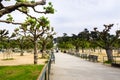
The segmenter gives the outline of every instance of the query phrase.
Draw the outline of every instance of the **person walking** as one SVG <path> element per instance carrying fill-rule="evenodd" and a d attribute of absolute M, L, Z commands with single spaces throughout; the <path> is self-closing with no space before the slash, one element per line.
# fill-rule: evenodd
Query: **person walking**
<path fill-rule="evenodd" d="M 54 62 L 55 64 L 55 56 L 53 50 L 51 53 L 51 62 Z"/>

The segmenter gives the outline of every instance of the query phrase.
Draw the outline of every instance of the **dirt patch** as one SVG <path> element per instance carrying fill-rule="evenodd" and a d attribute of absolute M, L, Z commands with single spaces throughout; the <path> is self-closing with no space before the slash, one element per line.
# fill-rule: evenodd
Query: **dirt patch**
<path fill-rule="evenodd" d="M 94 51 L 86 50 L 85 49 L 85 54 L 88 54 L 89 56 L 89 54 L 98 56 L 98 61 L 100 62 L 107 61 L 107 57 L 106 52 L 104 49 L 101 49 L 101 51 L 98 49 L 96 49 L 94 53 Z M 120 54 L 118 54 L 117 50 L 113 50 L 113 56 L 120 56 Z M 82 53 L 82 50 L 80 50 L 80 53 Z M 103 59 L 104 57 L 104 61 Z M 119 60 L 119 59 L 118 58 L 118 60 Z"/>
<path fill-rule="evenodd" d="M 20 53 L 13 53 L 12 56 L 13 60 L 2 60 L 6 57 L 4 57 L 4 53 L 0 53 L 0 66 L 7 65 L 16 65 L 29 64 L 33 64 L 34 62 L 34 54 L 28 53 L 24 53 L 24 56 L 20 56 Z M 48 59 L 38 59 L 38 64 L 45 64 L 45 61 Z M 38 56 L 40 57 L 42 55 L 39 54 Z"/>

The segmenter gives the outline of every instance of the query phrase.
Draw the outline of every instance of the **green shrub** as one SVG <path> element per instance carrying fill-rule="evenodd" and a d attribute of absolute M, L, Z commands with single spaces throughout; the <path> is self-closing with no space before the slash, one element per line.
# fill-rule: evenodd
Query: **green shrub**
<path fill-rule="evenodd" d="M 109 61 L 104 61 L 105 64 L 111 64 L 113 62 Z"/>

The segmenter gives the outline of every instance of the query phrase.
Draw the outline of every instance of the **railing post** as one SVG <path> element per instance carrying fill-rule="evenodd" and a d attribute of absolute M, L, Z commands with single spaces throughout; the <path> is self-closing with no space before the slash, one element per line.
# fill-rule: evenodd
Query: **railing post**
<path fill-rule="evenodd" d="M 50 62 L 48 65 L 48 80 L 49 80 L 49 71 L 50 69 L 49 68 Z"/>
<path fill-rule="evenodd" d="M 103 65 L 104 63 L 104 55 L 103 57 Z"/>
<path fill-rule="evenodd" d="M 50 75 L 51 63 L 51 54 L 47 64 L 44 66 L 44 68 L 41 73 L 37 80 L 50 80 Z"/>
<path fill-rule="evenodd" d="M 47 74 L 45 70 L 45 75 L 44 80 L 47 80 Z"/>
<path fill-rule="evenodd" d="M 48 79 L 49 80 L 49 75 L 50 71 L 49 70 L 50 70 L 49 65 L 50 67 L 50 61 L 48 64 Z"/>
<path fill-rule="evenodd" d="M 51 58 L 48 65 L 48 80 L 50 80 L 50 76 L 51 64 Z"/>

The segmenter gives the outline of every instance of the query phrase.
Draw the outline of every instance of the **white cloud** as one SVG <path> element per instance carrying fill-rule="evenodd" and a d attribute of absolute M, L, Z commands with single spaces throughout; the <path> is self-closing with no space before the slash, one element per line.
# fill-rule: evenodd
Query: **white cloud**
<path fill-rule="evenodd" d="M 54 7 L 57 11 L 58 12 L 54 12 L 56 13 L 52 15 L 48 14 L 49 19 L 50 17 L 51 22 L 51 26 L 53 26 L 58 34 L 56 35 L 60 35 L 64 33 L 65 32 L 69 34 L 75 33 L 79 33 L 81 31 L 85 28 L 92 29 L 94 27 L 99 27 L 99 29 L 101 29 L 104 27 L 102 26 L 103 24 L 116 23 L 114 24 L 120 23 L 120 9 L 119 11 L 120 5 L 119 6 L 120 0 L 46 0 L 47 2 L 51 1 L 52 2 Z M 19 16 L 14 14 L 17 18 L 17 20 L 22 19 L 21 17 L 23 16 Z M 117 26 L 117 27 L 115 26 L 115 27 L 112 32 L 113 33 L 116 29 L 120 28 Z M 34 14 L 33 11 L 31 14 L 35 15 Z M 38 6 L 37 8 L 39 8 Z"/>
<path fill-rule="evenodd" d="M 73 0 L 75 1 L 71 0 L 48 0 L 52 2 L 53 2 L 54 5 L 57 10 L 57 11 L 53 17 L 51 17 L 51 21 L 57 31 L 57 32 L 62 33 L 63 33 L 64 30 L 67 34 L 68 28 L 69 30 L 69 34 L 73 32 L 77 33 L 83 29 L 83 28 L 88 27 L 90 30 L 93 27 L 99 27 L 101 30 L 103 26 L 102 25 L 104 24 L 115 23 L 115 24 L 120 22 L 120 14 L 119 16 L 120 12 L 119 7 L 120 7 L 119 2 L 120 4 L 120 0 Z M 117 28 L 119 27 L 115 28 L 115 29 L 119 29 Z M 73 30 L 74 28 L 74 32 Z"/>

